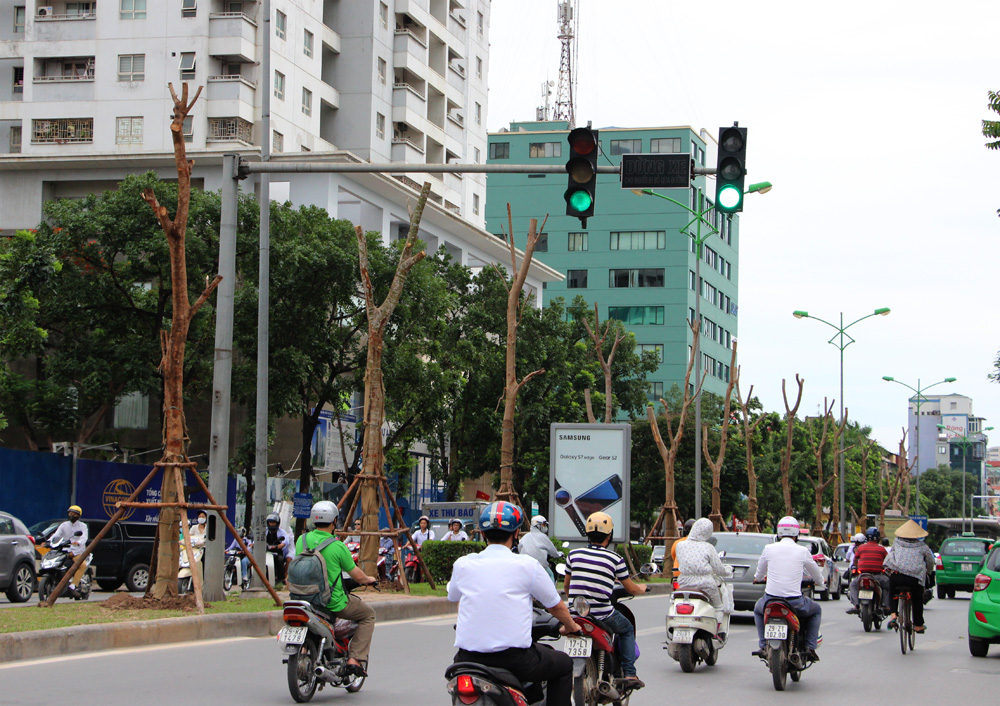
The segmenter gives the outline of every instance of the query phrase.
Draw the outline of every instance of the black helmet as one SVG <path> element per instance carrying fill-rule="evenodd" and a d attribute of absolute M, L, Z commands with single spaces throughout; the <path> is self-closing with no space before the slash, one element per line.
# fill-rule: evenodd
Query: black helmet
<path fill-rule="evenodd" d="M 868 541 L 876 542 L 876 543 L 880 541 L 881 536 L 878 528 L 873 526 L 868 528 L 865 533 L 865 535 Z"/>
<path fill-rule="evenodd" d="M 685 521 L 683 527 L 685 536 L 689 534 L 696 521 L 694 518 L 692 518 Z"/>
<path fill-rule="evenodd" d="M 273 522 L 280 524 L 280 518 L 278 514 L 273 512 L 268 514 L 266 518 L 266 523 Z"/>

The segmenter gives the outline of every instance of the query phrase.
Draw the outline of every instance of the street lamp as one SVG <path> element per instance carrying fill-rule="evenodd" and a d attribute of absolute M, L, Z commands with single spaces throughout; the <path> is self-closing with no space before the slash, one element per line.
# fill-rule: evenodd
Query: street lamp
<path fill-rule="evenodd" d="M 702 495 L 701 482 L 702 460 L 701 398 L 702 358 L 700 350 L 702 325 L 700 301 L 702 296 L 700 270 L 704 242 L 712 235 L 720 232 L 706 216 L 715 208 L 715 204 L 705 208 L 704 192 L 698 190 L 698 207 L 694 208 L 674 199 L 649 189 L 632 189 L 633 194 L 654 196 L 667 200 L 691 214 L 693 218 L 679 230 L 693 239 L 696 246 L 695 281 L 696 286 L 695 309 L 695 320 L 699 327 L 699 333 L 693 353 L 695 357 L 695 482 L 694 519 L 702 518 Z M 743 194 L 766 193 L 773 188 L 771 183 L 766 181 L 750 185 Z M 702 233 L 702 224 L 707 227 L 708 232 Z M 690 227 L 696 224 L 696 228 L 693 232 Z"/>
<path fill-rule="evenodd" d="M 951 383 L 956 381 L 956 377 L 950 377 L 922 388 L 919 378 L 916 388 L 908 384 L 898 380 L 891 376 L 883 376 L 883 380 L 890 382 L 894 382 L 908 388 L 916 393 L 915 403 L 916 409 L 916 452 L 915 456 L 916 466 L 915 470 L 916 476 L 916 514 L 920 515 L 920 462 L 921 458 L 920 441 L 920 408 L 924 401 L 928 401 L 923 397 L 923 392 L 937 385 L 947 383 Z"/>
<path fill-rule="evenodd" d="M 982 437 L 986 431 L 994 430 L 994 426 L 986 427 L 979 431 L 971 434 L 961 434 L 948 428 L 941 424 L 936 425 L 939 430 L 954 437 L 954 443 L 961 445 L 963 449 L 962 505 L 962 532 L 965 533 L 966 501 L 966 463 L 969 447 L 974 444 L 983 441 L 982 439 L 974 439 L 974 437 Z"/>
<path fill-rule="evenodd" d="M 828 342 L 838 348 L 840 352 L 840 423 L 844 424 L 844 394 L 843 390 L 844 372 L 844 350 L 856 340 L 846 333 L 847 329 L 866 319 L 877 315 L 886 317 L 890 312 L 890 308 L 885 307 L 876 309 L 871 313 L 845 325 L 843 321 L 843 312 L 840 313 L 840 326 L 800 310 L 796 310 L 792 314 L 796 319 L 811 318 L 833 328 L 836 332 Z M 845 483 L 844 462 L 845 442 L 844 435 L 841 433 L 839 453 L 841 458 L 839 487 L 840 505 L 841 513 L 845 513 Z M 843 537 L 845 533 L 845 520 L 842 514 L 838 530 Z"/>

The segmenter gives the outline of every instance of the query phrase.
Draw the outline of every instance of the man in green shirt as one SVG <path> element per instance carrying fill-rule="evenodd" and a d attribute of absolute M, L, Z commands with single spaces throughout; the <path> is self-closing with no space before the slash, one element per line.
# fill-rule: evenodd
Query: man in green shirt
<path fill-rule="evenodd" d="M 348 666 L 357 676 L 368 676 L 365 669 L 375 624 L 375 611 L 355 595 L 347 593 L 343 587 L 342 572 L 346 572 L 361 585 L 375 584 L 377 580 L 367 575 L 355 565 L 350 552 L 341 541 L 334 541 L 321 551 L 326 564 L 331 595 L 326 609 L 336 617 L 358 623 L 358 627 L 351 641 L 348 656 Z M 300 535 L 296 542 L 296 552 L 300 553 L 307 549 L 313 549 L 332 537 L 339 512 L 335 504 L 329 501 L 320 501 L 313 506 L 309 517 L 315 527 L 313 531 Z"/>

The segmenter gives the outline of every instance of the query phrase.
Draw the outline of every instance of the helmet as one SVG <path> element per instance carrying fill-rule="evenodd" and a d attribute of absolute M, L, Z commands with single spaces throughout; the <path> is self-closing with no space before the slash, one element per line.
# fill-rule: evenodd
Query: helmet
<path fill-rule="evenodd" d="M 418 526 L 420 521 L 425 520 L 430 524 L 430 519 L 427 515 L 423 515 L 418 518 Z"/>
<path fill-rule="evenodd" d="M 612 534 L 613 530 L 613 520 L 608 514 L 601 512 L 596 512 L 588 516 L 586 523 L 586 531 L 588 534 L 592 532 L 597 532 L 605 534 Z"/>
<path fill-rule="evenodd" d="M 683 527 L 684 533 L 685 535 L 689 534 L 696 521 L 693 517 L 684 522 Z"/>
<path fill-rule="evenodd" d="M 332 524 L 338 519 L 339 511 L 336 505 L 331 501 L 324 500 L 314 504 L 310 512 L 310 520 L 315 524 Z M 272 515 L 276 520 L 278 516 L 273 513 L 268 516 L 268 520 L 272 519 Z"/>
<path fill-rule="evenodd" d="M 74 512 L 82 516 L 82 510 L 80 506 L 76 505 L 72 505 L 68 508 L 67 512 Z"/>
<path fill-rule="evenodd" d="M 541 515 L 537 515 L 531 518 L 531 525 L 534 526 L 548 524 L 547 518 Z"/>
<path fill-rule="evenodd" d="M 479 517 L 478 528 L 483 531 L 494 530 L 500 530 L 510 533 L 516 532 L 520 527 L 523 521 L 523 512 L 521 508 L 512 503 L 504 501 L 496 501 L 486 506 Z"/>
<path fill-rule="evenodd" d="M 268 514 L 266 518 L 266 522 L 268 523 L 273 521 L 280 524 L 280 517 L 277 513 L 273 513 Z"/>
<path fill-rule="evenodd" d="M 800 525 L 797 519 L 791 516 L 785 516 L 778 521 L 776 532 L 778 538 L 790 537 L 796 540 L 800 533 Z"/>
<path fill-rule="evenodd" d="M 457 524 L 461 529 L 462 523 L 461 519 L 455 518 L 450 521 L 448 525 L 450 527 Z"/>
<path fill-rule="evenodd" d="M 881 535 L 877 527 L 872 526 L 868 528 L 865 533 L 867 541 L 879 542 L 881 538 Z"/>
<path fill-rule="evenodd" d="M 860 544 L 867 541 L 865 534 L 857 533 L 851 539 L 852 542 L 856 544 Z"/>

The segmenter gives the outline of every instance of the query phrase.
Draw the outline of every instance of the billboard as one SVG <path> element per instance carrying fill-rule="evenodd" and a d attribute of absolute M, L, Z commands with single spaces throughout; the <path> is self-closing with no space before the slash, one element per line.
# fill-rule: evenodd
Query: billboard
<path fill-rule="evenodd" d="M 967 415 L 963 414 L 961 415 L 942 415 L 942 424 L 948 431 L 947 436 L 951 437 L 956 436 L 967 436 Z M 942 434 L 946 433 L 942 430 Z"/>
<path fill-rule="evenodd" d="M 630 477 L 631 426 L 627 424 L 551 424 L 550 429 L 550 479 L 549 518 L 552 536 L 561 540 L 576 542 L 586 542 L 585 521 L 591 513 L 601 511 L 611 516 L 614 524 L 613 542 L 627 541 L 630 503 L 629 491 Z"/>

